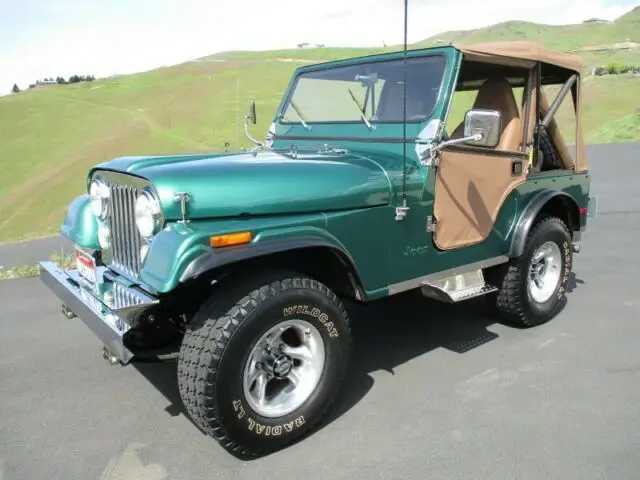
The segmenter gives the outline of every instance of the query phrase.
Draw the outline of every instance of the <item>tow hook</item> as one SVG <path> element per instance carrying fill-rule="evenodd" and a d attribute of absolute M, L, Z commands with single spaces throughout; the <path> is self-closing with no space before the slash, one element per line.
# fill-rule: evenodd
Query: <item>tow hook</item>
<path fill-rule="evenodd" d="M 575 253 L 580 253 L 580 245 L 576 243 L 572 243 L 572 251 Z"/>
<path fill-rule="evenodd" d="M 110 365 L 116 365 L 119 363 L 119 359 L 111 352 L 107 346 L 103 346 L 103 352 L 102 350 L 103 357 L 106 361 L 107 360 Z"/>
<path fill-rule="evenodd" d="M 62 313 L 66 318 L 71 319 L 75 317 L 76 317 L 75 313 L 70 310 L 65 304 L 62 304 Z"/>

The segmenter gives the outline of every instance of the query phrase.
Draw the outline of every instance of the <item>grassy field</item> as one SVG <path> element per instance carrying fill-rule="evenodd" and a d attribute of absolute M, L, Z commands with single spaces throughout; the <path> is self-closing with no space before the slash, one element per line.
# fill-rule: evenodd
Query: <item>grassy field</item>
<path fill-rule="evenodd" d="M 299 49 L 265 52 L 226 52 L 179 65 L 137 74 L 97 80 L 91 83 L 46 87 L 0 98 L 0 223 L 0 243 L 56 234 L 68 202 L 84 190 L 86 170 L 90 165 L 121 155 L 222 151 L 226 141 L 235 149 L 250 145 L 243 135 L 242 116 L 251 97 L 257 101 L 258 123 L 252 130 L 255 136 L 263 137 L 293 69 L 302 64 L 391 50 L 396 48 L 376 49 L 334 48 L 328 49 Z M 584 126 L 586 140 L 592 143 L 640 139 L 639 119 L 635 111 L 640 105 L 640 78 L 627 75 L 590 78 L 584 84 L 585 113 Z M 445 33 L 437 38 L 456 39 L 464 43 L 500 39 L 516 39 L 524 36 L 562 50 L 623 41 L 629 38 L 640 43 L 640 9 L 611 24 L 554 27 L 515 22 L 490 27 L 476 31 Z M 593 65 L 616 61 L 640 63 L 640 50 L 612 52 L 589 52 L 582 56 Z M 421 44 L 434 43 L 432 39 Z"/>

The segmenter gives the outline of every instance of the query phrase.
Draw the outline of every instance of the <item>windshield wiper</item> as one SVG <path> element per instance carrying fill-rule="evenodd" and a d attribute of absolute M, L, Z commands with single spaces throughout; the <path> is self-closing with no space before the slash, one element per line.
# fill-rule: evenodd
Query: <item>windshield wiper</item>
<path fill-rule="evenodd" d="M 292 107 L 300 119 L 301 122 L 303 126 L 306 130 L 310 130 L 310 129 L 303 116 L 300 111 L 296 105 L 292 100 L 290 103 Z"/>
<path fill-rule="evenodd" d="M 363 121 L 364 121 L 370 131 L 372 129 L 372 125 L 371 124 L 366 117 L 366 116 L 363 111 L 363 108 L 358 101 L 350 88 L 349 87 L 348 91 L 353 101 L 358 108 L 358 110 Z"/>

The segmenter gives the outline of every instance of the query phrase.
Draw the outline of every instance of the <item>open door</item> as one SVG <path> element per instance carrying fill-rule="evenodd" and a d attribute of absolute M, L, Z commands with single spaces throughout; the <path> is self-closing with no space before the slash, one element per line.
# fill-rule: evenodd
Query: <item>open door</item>
<path fill-rule="evenodd" d="M 480 81 L 472 108 L 498 110 L 502 115 L 501 131 L 498 143 L 494 148 L 460 145 L 445 147 L 441 152 L 435 182 L 434 215 L 437 225 L 433 238 L 435 245 L 443 251 L 472 245 L 483 241 L 491 232 L 498 214 L 505 200 L 514 189 L 526 180 L 527 160 L 522 148 L 525 123 L 510 83 L 500 72 L 499 67 Z M 450 139 L 463 138 L 464 120 L 452 132 Z M 454 92 L 454 105 L 458 94 L 467 95 L 474 92 L 466 90 Z M 524 78 L 528 77 L 528 70 L 524 70 Z"/>

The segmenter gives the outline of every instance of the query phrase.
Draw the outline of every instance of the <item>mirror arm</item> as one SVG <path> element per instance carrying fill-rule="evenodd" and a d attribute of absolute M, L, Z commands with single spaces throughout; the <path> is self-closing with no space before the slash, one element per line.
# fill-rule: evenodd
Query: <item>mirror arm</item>
<path fill-rule="evenodd" d="M 244 128 L 246 137 L 256 145 L 259 147 L 263 148 L 265 147 L 264 143 L 261 142 L 255 139 L 250 135 L 248 127 L 249 120 L 251 119 L 251 115 L 247 114 L 245 117 Z"/>
<path fill-rule="evenodd" d="M 447 140 L 438 144 L 434 145 L 433 144 L 432 140 L 423 140 L 418 139 L 414 142 L 418 144 L 428 145 L 432 145 L 432 150 L 437 151 L 449 146 L 464 143 L 470 141 L 479 141 L 483 139 L 484 134 L 479 132 L 473 135 L 466 137 L 455 139 Z"/>
<path fill-rule="evenodd" d="M 421 145 L 428 145 L 429 147 L 425 153 L 421 155 L 421 163 L 428 165 L 432 165 L 437 166 L 438 164 L 436 157 L 437 153 L 442 149 L 448 146 L 464 143 L 468 141 L 479 141 L 484 137 L 483 133 L 478 133 L 471 136 L 455 139 L 448 140 L 435 145 L 432 139 L 427 140 L 417 139 L 416 138 L 415 143 Z M 428 160 L 423 160 L 428 157 Z"/>

